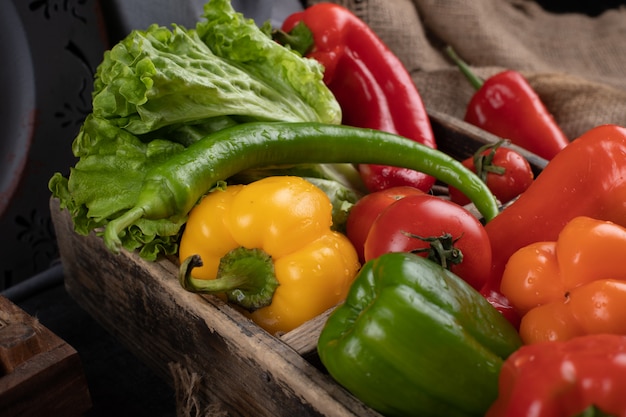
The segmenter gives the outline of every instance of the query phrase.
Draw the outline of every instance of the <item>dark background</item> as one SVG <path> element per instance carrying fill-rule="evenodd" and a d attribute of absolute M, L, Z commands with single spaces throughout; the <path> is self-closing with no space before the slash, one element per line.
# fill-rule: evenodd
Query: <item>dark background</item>
<path fill-rule="evenodd" d="M 552 0 L 541 0 L 536 2 L 541 5 L 545 9 L 557 13 L 581 13 L 593 16 L 597 16 L 608 9 L 620 7 L 622 5 L 626 4 L 623 0 L 602 0 L 596 1 L 590 0 L 584 1 Z"/>
<path fill-rule="evenodd" d="M 155 0 L 105 0 L 11 0 L 20 19 L 10 26 L 11 32 L 0 32 L 0 52 L 33 73 L 32 83 L 7 81 L 0 85 L 5 98 L 0 106 L 0 116 L 6 117 L 16 111 L 10 98 L 32 97 L 35 107 L 21 127 L 30 133 L 28 143 L 14 143 L 4 136 L 4 159 L 24 155 L 24 166 L 18 177 L 8 179 L 16 186 L 10 190 L 0 189 L 0 196 L 8 202 L 0 214 L 2 255 L 0 259 L 0 290 L 2 294 L 34 316 L 78 351 L 84 366 L 94 406 L 88 416 L 175 416 L 175 403 L 173 390 L 159 379 L 95 322 L 68 296 L 63 286 L 63 269 L 59 262 L 55 236 L 49 214 L 47 181 L 56 170 L 65 174 L 75 161 L 71 153 L 71 143 L 90 107 L 90 96 L 94 73 L 104 51 L 123 37 L 132 29 L 154 22 L 165 24 L 175 22 L 190 26 L 195 24 L 197 11 L 182 0 L 158 2 L 171 7 L 155 7 Z M 558 13 L 570 12 L 597 15 L 608 9 L 623 5 L 624 1 L 574 1 L 544 0 L 539 2 L 545 9 Z M 258 2 L 233 1 L 233 5 L 255 12 L 261 22 L 270 17 L 266 11 L 260 10 Z M 27 50 L 7 50 L 18 35 L 27 41 Z"/>

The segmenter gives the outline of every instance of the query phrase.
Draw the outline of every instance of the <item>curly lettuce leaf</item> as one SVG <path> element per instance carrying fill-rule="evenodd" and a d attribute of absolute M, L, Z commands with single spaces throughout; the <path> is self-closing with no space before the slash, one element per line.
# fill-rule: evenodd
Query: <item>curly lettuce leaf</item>
<path fill-rule="evenodd" d="M 54 196 L 60 200 L 61 208 L 67 209 L 73 218 L 75 232 L 85 235 L 102 227 L 120 212 L 133 206 L 138 196 L 147 171 L 184 148 L 182 144 L 162 139 L 155 139 L 144 143 L 136 137 L 106 120 L 89 115 L 86 119 L 74 143 L 74 153 L 81 156 L 71 171 L 68 179 L 57 173 L 49 180 L 49 188 Z M 124 247 L 130 250 L 140 249 L 140 256 L 153 261 L 159 253 L 172 254 L 176 252 L 179 231 L 186 220 L 186 214 L 167 219 L 157 220 L 143 219 L 128 229 L 122 240 Z"/>
<path fill-rule="evenodd" d="M 304 58 L 298 53 L 277 43 L 271 38 L 271 34 L 258 28 L 252 19 L 245 19 L 242 14 L 234 12 L 229 0 L 212 0 L 204 6 L 204 16 L 206 20 L 197 24 L 196 29 L 199 36 L 211 49 L 214 54 L 226 60 L 234 66 L 241 68 L 255 79 L 263 80 L 271 91 L 277 92 L 281 97 L 279 102 L 295 114 L 300 114 L 308 120 L 336 124 L 341 123 L 341 109 L 333 94 L 323 83 L 323 67 L 317 60 Z M 307 114 L 312 108 L 314 115 Z M 306 109 L 306 114 L 300 112 Z M 282 121 L 291 121 L 283 118 Z M 314 116 L 316 120 L 309 118 Z"/>
<path fill-rule="evenodd" d="M 236 13 L 228 0 L 211 0 L 204 7 L 205 22 L 198 22 L 196 29 L 188 29 L 175 25 L 170 28 L 153 25 L 144 31 L 136 30 L 104 54 L 104 59 L 97 69 L 93 95 L 93 112 L 97 117 L 114 120 L 117 125 L 132 133 L 139 135 L 173 124 L 186 123 L 223 115 L 243 117 L 247 120 L 314 121 L 329 123 L 341 123 L 341 111 L 338 103 L 323 82 L 323 68 L 317 61 L 305 58 L 275 42 L 250 19 L 245 19 L 241 13 Z"/>

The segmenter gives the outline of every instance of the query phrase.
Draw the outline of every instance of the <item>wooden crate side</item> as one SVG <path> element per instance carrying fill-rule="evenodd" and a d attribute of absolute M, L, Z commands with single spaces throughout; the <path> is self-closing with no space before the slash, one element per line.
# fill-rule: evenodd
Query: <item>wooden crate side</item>
<path fill-rule="evenodd" d="M 91 408 L 91 399 L 81 361 L 76 350 L 32 317 L 4 297 L 0 297 L 0 363 L 0 409 L 3 416 L 44 416 L 56 417 L 79 416 Z"/>
<path fill-rule="evenodd" d="M 108 251 L 100 238 L 94 235 L 80 236 L 74 233 L 69 213 L 59 210 L 58 202 L 52 199 L 51 210 L 66 276 L 65 284 L 70 295 L 90 314 L 139 358 L 190 400 L 197 400 L 200 407 L 234 416 L 380 416 L 348 393 L 328 376 L 301 357 L 294 349 L 261 329 L 219 298 L 202 296 L 183 290 L 176 277 L 177 267 L 166 258 L 155 262 L 144 261 L 135 254 L 124 251 L 117 255 Z M 185 381 L 196 380 L 195 384 L 183 386 Z"/>

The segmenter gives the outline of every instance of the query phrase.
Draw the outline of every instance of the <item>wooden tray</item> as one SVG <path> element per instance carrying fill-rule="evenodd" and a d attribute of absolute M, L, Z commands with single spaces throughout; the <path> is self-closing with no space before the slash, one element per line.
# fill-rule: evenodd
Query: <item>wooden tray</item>
<path fill-rule="evenodd" d="M 69 214 L 59 210 L 58 202 L 52 199 L 51 210 L 66 276 L 65 284 L 69 293 L 86 311 L 134 354 L 174 387 L 181 415 L 207 415 L 288 417 L 329 416 L 379 416 L 336 383 L 325 373 L 316 356 L 315 344 L 327 313 L 278 338 L 268 334 L 217 297 L 197 295 L 183 290 L 178 281 L 176 260 L 162 259 L 156 262 L 146 262 L 135 254 L 124 251 L 117 256 L 109 252 L 101 239 L 92 234 L 86 237 L 75 234 Z M 461 121 L 439 114 L 431 114 L 432 125 L 441 150 L 458 159 L 466 158 L 482 145 L 499 139 Z M 544 160 L 522 150 L 537 174 L 546 165 Z"/>

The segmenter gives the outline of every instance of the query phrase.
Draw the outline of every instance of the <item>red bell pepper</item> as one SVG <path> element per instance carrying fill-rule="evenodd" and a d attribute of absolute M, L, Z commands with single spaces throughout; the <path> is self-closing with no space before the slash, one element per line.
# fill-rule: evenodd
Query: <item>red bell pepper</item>
<path fill-rule="evenodd" d="M 492 271 L 484 292 L 499 291 L 504 268 L 511 255 L 521 248 L 535 242 L 548 241 L 556 241 L 561 231 L 569 221 L 578 216 L 586 216 L 600 220 L 607 220 L 626 227 L 626 132 L 626 128 L 614 125 L 602 125 L 588 131 L 570 144 L 554 157 L 526 191 L 515 201 L 485 225 L 492 247 Z"/>
<path fill-rule="evenodd" d="M 555 342 L 546 342 L 523 346 L 506 359 L 501 369 L 499 377 L 499 396 L 487 412 L 486 417 L 570 417 L 584 415 L 626 417 L 626 336 L 611 334 L 598 334 L 577 337 L 567 341 Z"/>
<path fill-rule="evenodd" d="M 282 33 L 292 33 L 300 22 L 311 32 L 313 41 L 310 48 L 299 46 L 293 47 L 321 63 L 325 68 L 324 81 L 336 97 L 343 111 L 343 124 L 385 131 L 401 135 L 435 149 L 436 143 L 428 115 L 425 109 L 420 95 L 408 72 L 400 60 L 383 42 L 366 23 L 344 7 L 329 3 L 318 3 L 302 11 L 288 16 L 282 25 Z M 423 173 L 402 168 L 373 165 L 360 165 L 359 169 L 364 182 L 370 191 L 377 191 L 396 186 L 412 186 L 423 191 L 429 191 L 436 179 Z M 283 38 L 277 40 L 282 43 L 291 43 Z"/>
<path fill-rule="evenodd" d="M 544 104 L 525 78 L 518 72 L 511 70 L 502 71 L 484 81 L 471 72 L 470 68 L 456 54 L 451 48 L 446 48 L 447 52 L 476 90 L 466 108 L 465 121 L 495 135 L 509 140 L 513 143 L 528 150 L 545 159 L 550 160 L 570 142 L 547 109 Z"/>

